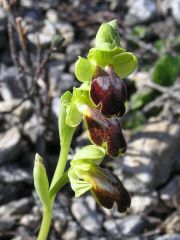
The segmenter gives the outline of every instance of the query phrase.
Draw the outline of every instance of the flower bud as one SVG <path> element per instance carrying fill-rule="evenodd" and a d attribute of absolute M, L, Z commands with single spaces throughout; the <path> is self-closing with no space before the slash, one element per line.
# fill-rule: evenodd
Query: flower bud
<path fill-rule="evenodd" d="M 45 168 L 43 164 L 43 161 L 40 155 L 36 154 L 35 158 L 34 171 L 33 169 L 34 182 L 35 188 L 38 195 L 42 203 L 45 208 L 49 208 L 50 206 L 50 200 L 48 192 L 49 190 L 49 184 Z"/>

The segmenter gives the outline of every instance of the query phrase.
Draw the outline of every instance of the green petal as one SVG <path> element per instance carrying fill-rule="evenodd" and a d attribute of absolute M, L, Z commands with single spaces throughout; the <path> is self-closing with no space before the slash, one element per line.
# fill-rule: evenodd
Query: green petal
<path fill-rule="evenodd" d="M 82 82 L 90 82 L 92 79 L 93 74 L 96 66 L 91 63 L 86 59 L 82 57 L 78 57 L 80 58 L 76 61 L 75 66 L 75 74 L 78 80 Z"/>
<path fill-rule="evenodd" d="M 90 82 L 84 82 L 80 87 L 80 89 L 86 91 L 90 91 Z"/>
<path fill-rule="evenodd" d="M 117 48 L 111 51 L 103 50 L 95 48 L 94 48 L 90 49 L 90 50 L 88 54 L 88 60 L 93 62 L 104 67 L 107 65 L 112 64 L 112 60 L 114 56 L 124 52 L 125 50 L 122 48 Z"/>
<path fill-rule="evenodd" d="M 71 167 L 68 172 L 68 174 L 70 182 L 72 188 L 75 193 L 75 197 L 79 197 L 80 196 L 86 192 L 91 189 L 92 185 L 88 182 L 81 180 L 79 178 L 72 167 Z"/>
<path fill-rule="evenodd" d="M 61 99 L 61 103 L 65 105 L 63 106 L 68 106 L 66 105 L 70 104 L 72 97 L 72 93 L 70 91 L 66 91 L 62 96 Z"/>
<path fill-rule="evenodd" d="M 84 84 L 83 88 L 74 88 L 73 91 L 73 95 L 71 99 L 71 102 L 67 105 L 66 112 L 66 124 L 71 127 L 75 127 L 79 125 L 82 119 L 82 114 L 80 110 L 79 112 L 79 105 L 86 104 L 91 106 L 92 104 L 92 102 L 89 96 L 89 91 L 87 91 L 88 85 L 87 83 L 85 83 Z M 87 85 L 85 87 L 85 84 Z"/>
<path fill-rule="evenodd" d="M 99 147 L 94 145 L 89 145 L 83 148 L 75 154 L 75 155 L 72 161 L 71 160 L 71 165 L 74 166 L 76 164 L 80 164 L 84 162 L 86 163 L 95 164 L 99 165 L 104 157 L 105 155 L 105 149 L 103 147 Z"/>
<path fill-rule="evenodd" d="M 112 63 L 114 70 L 119 77 L 124 78 L 131 74 L 136 68 L 138 63 L 138 61 L 135 55 L 129 52 L 125 52 L 117 55 L 113 57 L 112 62 Z"/>
<path fill-rule="evenodd" d="M 67 108 L 67 112 L 66 121 L 67 125 L 71 127 L 75 127 L 77 126 L 81 123 L 82 117 L 82 113 L 79 112 L 77 107 L 76 104 L 71 104 L 71 106 Z"/>

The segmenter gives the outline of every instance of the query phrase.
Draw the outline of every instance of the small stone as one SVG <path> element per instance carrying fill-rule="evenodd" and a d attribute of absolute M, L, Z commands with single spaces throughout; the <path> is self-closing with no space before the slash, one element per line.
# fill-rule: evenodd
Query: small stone
<path fill-rule="evenodd" d="M 126 173 L 123 173 L 124 176 L 122 177 L 124 178 L 120 178 L 122 180 L 123 184 L 128 191 L 132 193 L 137 193 L 147 190 L 147 186 L 142 182 L 138 179 L 132 176 L 130 176 Z M 119 175 L 117 174 L 116 173 L 116 169 L 114 172 L 119 178 Z"/>
<path fill-rule="evenodd" d="M 27 22 L 36 22 L 41 20 L 41 15 L 40 11 L 36 10 L 38 9 L 33 8 L 29 8 L 29 10 L 28 8 L 26 12 L 25 12 L 23 20 L 26 19 Z"/>
<path fill-rule="evenodd" d="M 153 191 L 155 192 L 149 192 L 137 194 L 132 196 L 131 201 L 131 209 L 133 213 L 138 214 L 136 213 L 141 213 L 146 212 L 146 213 L 150 212 L 155 209 L 156 206 L 158 201 L 158 197 L 157 192 Z"/>
<path fill-rule="evenodd" d="M 147 72 L 140 71 L 142 72 L 140 72 L 139 71 L 132 73 L 128 78 L 132 81 L 134 81 L 137 89 L 141 91 L 144 87 L 144 82 L 148 80 L 146 79 L 150 79 L 150 74 Z"/>
<path fill-rule="evenodd" d="M 178 25 L 179 23 L 180 25 L 180 1 L 178 0 L 173 1 L 165 0 L 161 2 L 160 7 L 161 12 L 165 15 L 168 15 L 169 12 L 171 12 L 171 14 Z"/>
<path fill-rule="evenodd" d="M 11 111 L 13 108 L 19 104 L 21 100 L 13 99 L 9 99 L 11 100 L 4 101 L 0 101 L 0 113 Z"/>
<path fill-rule="evenodd" d="M 180 211 L 178 210 L 179 211 L 174 211 L 171 215 L 167 217 L 163 223 L 165 231 L 165 232 L 169 234 L 180 233 Z"/>
<path fill-rule="evenodd" d="M 52 100 L 52 110 L 56 117 L 58 118 L 59 114 L 60 99 L 59 97 L 54 97 Z"/>
<path fill-rule="evenodd" d="M 125 22 L 127 25 L 131 25 L 144 22 L 151 19 L 154 15 L 156 12 L 156 5 L 154 1 L 148 0 L 138 0 L 134 1 L 131 1 L 131 5 L 125 18 Z"/>
<path fill-rule="evenodd" d="M 84 198 L 74 199 L 71 209 L 73 215 L 82 227 L 87 231 L 94 234 L 99 235 L 101 231 L 102 223 L 102 219 L 103 219 L 102 215 L 97 212 L 96 209 L 96 205 L 95 201 L 93 197 L 89 195 Z"/>
<path fill-rule="evenodd" d="M 30 239 L 31 240 L 31 238 L 28 238 L 33 235 L 33 233 L 31 229 L 30 228 L 26 226 L 20 225 L 16 230 L 16 234 L 23 237 L 22 238 L 22 239 L 26 239 L 29 240 Z"/>
<path fill-rule="evenodd" d="M 135 216 L 131 216 L 120 219 L 114 220 L 108 220 L 104 222 L 104 226 L 108 233 L 115 237 L 125 236 L 132 237 L 140 234 L 144 231 L 146 224 L 147 226 L 146 221 L 143 217 L 134 215 Z"/>
<path fill-rule="evenodd" d="M 115 220 L 114 219 L 110 219 L 106 221 L 105 221 L 103 225 L 106 230 L 107 231 L 109 235 L 114 236 L 119 236 L 120 238 L 120 233 Z"/>
<path fill-rule="evenodd" d="M 12 128 L 2 134 L 0 134 L 0 164 L 2 164 L 2 163 L 14 160 L 22 150 L 21 137 L 21 136 L 17 127 L 12 127 Z"/>
<path fill-rule="evenodd" d="M 69 62 L 73 62 L 77 60 L 79 55 L 80 56 L 81 56 L 83 52 L 86 48 L 86 45 L 82 43 L 76 42 L 78 43 L 73 43 L 68 45 L 66 49 L 66 55 L 68 59 Z"/>
<path fill-rule="evenodd" d="M 71 240 L 78 239 L 78 234 L 80 230 L 80 227 L 79 226 L 76 222 L 70 221 L 69 220 L 68 225 L 63 235 L 62 234 L 62 239 L 65 240 Z"/>
<path fill-rule="evenodd" d="M 40 219 L 39 221 L 39 217 L 31 214 L 25 214 L 25 216 L 24 214 L 20 220 L 20 224 L 21 224 L 30 228 L 33 230 L 34 229 L 38 226 Z"/>
<path fill-rule="evenodd" d="M 19 80 L 19 74 L 17 68 L 13 66 L 14 67 L 7 67 L 3 65 L 2 64 L 1 71 L 1 79 L 3 79 L 3 82 L 1 83 L 0 92 L 1 96 L 4 101 L 8 101 L 14 99 L 22 99 L 23 97 L 23 88 Z"/>
<path fill-rule="evenodd" d="M 22 169 L 21 169 L 16 166 L 11 165 L 9 166 L 4 166 L 0 168 L 0 182 L 9 183 L 16 184 L 14 183 L 23 182 L 32 183 L 32 174 L 29 174 L 31 173 L 26 171 Z"/>
<path fill-rule="evenodd" d="M 160 197 L 165 203 L 168 207 L 175 208 L 179 208 L 180 206 L 180 176 L 176 176 L 160 191 Z"/>
<path fill-rule="evenodd" d="M 179 240 L 180 238 L 180 234 L 165 234 L 165 235 L 157 237 L 156 240 Z"/>
<path fill-rule="evenodd" d="M 62 235 L 63 232 L 64 234 L 64 231 L 68 222 L 72 221 L 72 216 L 69 209 L 69 200 L 66 196 L 61 193 L 57 195 L 57 201 L 55 203 L 53 212 L 54 220 L 54 227 L 56 232 L 60 235 Z"/>
<path fill-rule="evenodd" d="M 69 90 L 73 88 L 74 86 L 75 88 L 76 82 L 73 80 L 75 80 L 73 75 L 69 73 L 62 73 L 61 77 L 60 78 L 60 82 L 61 80 L 60 84 L 62 85 L 61 87 L 61 91 L 64 92 L 67 90 Z"/>
<path fill-rule="evenodd" d="M 149 121 L 142 131 L 134 135 L 129 142 L 128 147 L 126 154 L 123 159 L 123 165 L 124 171 L 138 179 L 145 184 L 152 187 L 156 187 L 166 182 L 170 175 L 176 157 L 180 151 L 179 147 L 180 143 L 180 128 L 178 124 L 173 124 L 165 120 L 161 121 L 155 118 Z"/>
<path fill-rule="evenodd" d="M 39 42 L 42 48 L 44 48 L 48 46 L 49 46 L 52 41 L 52 36 L 48 34 L 41 32 L 38 33 L 39 41 Z M 36 37 L 34 33 L 29 33 L 27 36 L 28 39 L 32 44 L 37 45 L 37 41 Z"/>
<path fill-rule="evenodd" d="M 29 120 L 24 124 L 24 135 L 25 135 L 34 143 L 36 143 L 39 137 L 40 136 L 42 135 L 44 131 L 43 120 L 43 119 L 39 117 L 35 114 L 33 114 Z"/>
<path fill-rule="evenodd" d="M 64 40 L 63 44 L 66 45 L 67 45 L 73 42 L 74 38 L 74 29 L 72 25 L 66 22 L 58 22 L 56 25 L 56 29 L 59 30 L 65 40 Z"/>
<path fill-rule="evenodd" d="M 0 206 L 0 217 L 4 216 L 7 215 L 5 216 L 21 215 L 26 213 L 31 209 L 32 205 L 32 199 L 30 198 L 23 198 L 16 201 L 13 201 L 7 204 Z"/>
<path fill-rule="evenodd" d="M 54 97 L 60 97 L 65 91 L 70 90 L 72 91 L 72 88 L 77 85 L 77 82 L 75 80 L 74 75 L 63 71 L 63 70 L 65 66 L 65 62 L 60 60 L 56 62 L 56 65 L 54 60 L 54 65 L 52 64 L 50 64 L 49 73 L 51 85 L 51 91 Z"/>
<path fill-rule="evenodd" d="M 13 228 L 16 224 L 16 223 L 15 219 L 10 218 L 6 218 L 6 220 L 0 220 L 0 232 L 3 232 L 12 230 Z"/>
<path fill-rule="evenodd" d="M 11 240 L 37 240 L 37 238 L 36 237 L 24 236 L 17 236 L 19 237 L 11 238 Z"/>
<path fill-rule="evenodd" d="M 57 11 L 53 9 L 49 9 L 46 13 L 46 16 L 48 20 L 52 23 L 57 23 L 58 21 L 58 12 Z"/>

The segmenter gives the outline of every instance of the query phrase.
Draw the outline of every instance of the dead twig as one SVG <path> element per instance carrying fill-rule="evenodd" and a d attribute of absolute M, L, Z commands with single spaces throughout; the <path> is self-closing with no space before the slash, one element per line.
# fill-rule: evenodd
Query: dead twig
<path fill-rule="evenodd" d="M 31 68 L 30 70 L 33 70 L 32 67 L 32 63 L 29 53 L 27 49 L 27 42 L 25 32 L 27 31 L 23 28 L 22 23 L 22 18 L 20 17 L 18 17 L 15 19 L 16 23 L 16 28 L 18 33 L 19 39 L 19 40 L 21 47 L 25 62 L 27 68 Z M 34 72 L 32 71 L 31 75 Z"/>
<path fill-rule="evenodd" d="M 180 101 L 180 84 L 175 84 L 174 86 L 170 87 L 165 87 L 157 84 L 149 80 L 149 81 L 144 82 L 143 85 L 151 88 L 158 91 L 159 92 L 165 94 L 170 97 L 176 99 L 174 100 Z"/>

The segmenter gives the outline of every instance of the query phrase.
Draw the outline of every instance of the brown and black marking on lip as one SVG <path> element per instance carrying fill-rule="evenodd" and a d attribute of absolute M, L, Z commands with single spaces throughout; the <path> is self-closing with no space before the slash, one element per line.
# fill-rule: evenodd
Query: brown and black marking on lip
<path fill-rule="evenodd" d="M 126 101 L 127 95 L 127 91 L 126 87 L 124 83 L 115 73 L 112 67 L 111 66 L 107 66 L 105 70 L 97 66 L 96 71 L 94 75 L 92 83 L 91 82 L 90 96 L 93 101 L 100 110 L 103 115 L 107 117 L 111 117 L 115 115 L 119 117 L 123 116 L 125 112 L 125 107 L 124 102 Z"/>
<path fill-rule="evenodd" d="M 127 146 L 125 139 L 122 132 L 122 128 L 121 126 L 120 119 L 116 118 L 112 118 L 110 119 L 106 118 L 101 114 L 99 110 L 90 108 L 88 108 L 86 113 L 85 114 L 85 122 L 89 133 L 90 139 L 93 143 L 99 146 L 101 146 L 105 143 L 107 147 L 107 153 L 109 156 L 116 157 L 120 155 L 121 154 L 125 153 Z"/>
<path fill-rule="evenodd" d="M 125 188 L 122 183 L 118 178 L 116 175 L 115 175 L 110 171 L 109 170 L 98 167 L 96 170 L 91 172 L 91 178 L 92 188 L 91 190 L 93 194 L 99 203 L 100 204 L 104 207 L 110 209 L 113 207 L 114 203 L 116 203 L 118 211 L 121 213 L 125 212 L 130 207 L 131 203 L 131 198 L 129 193 Z"/>

